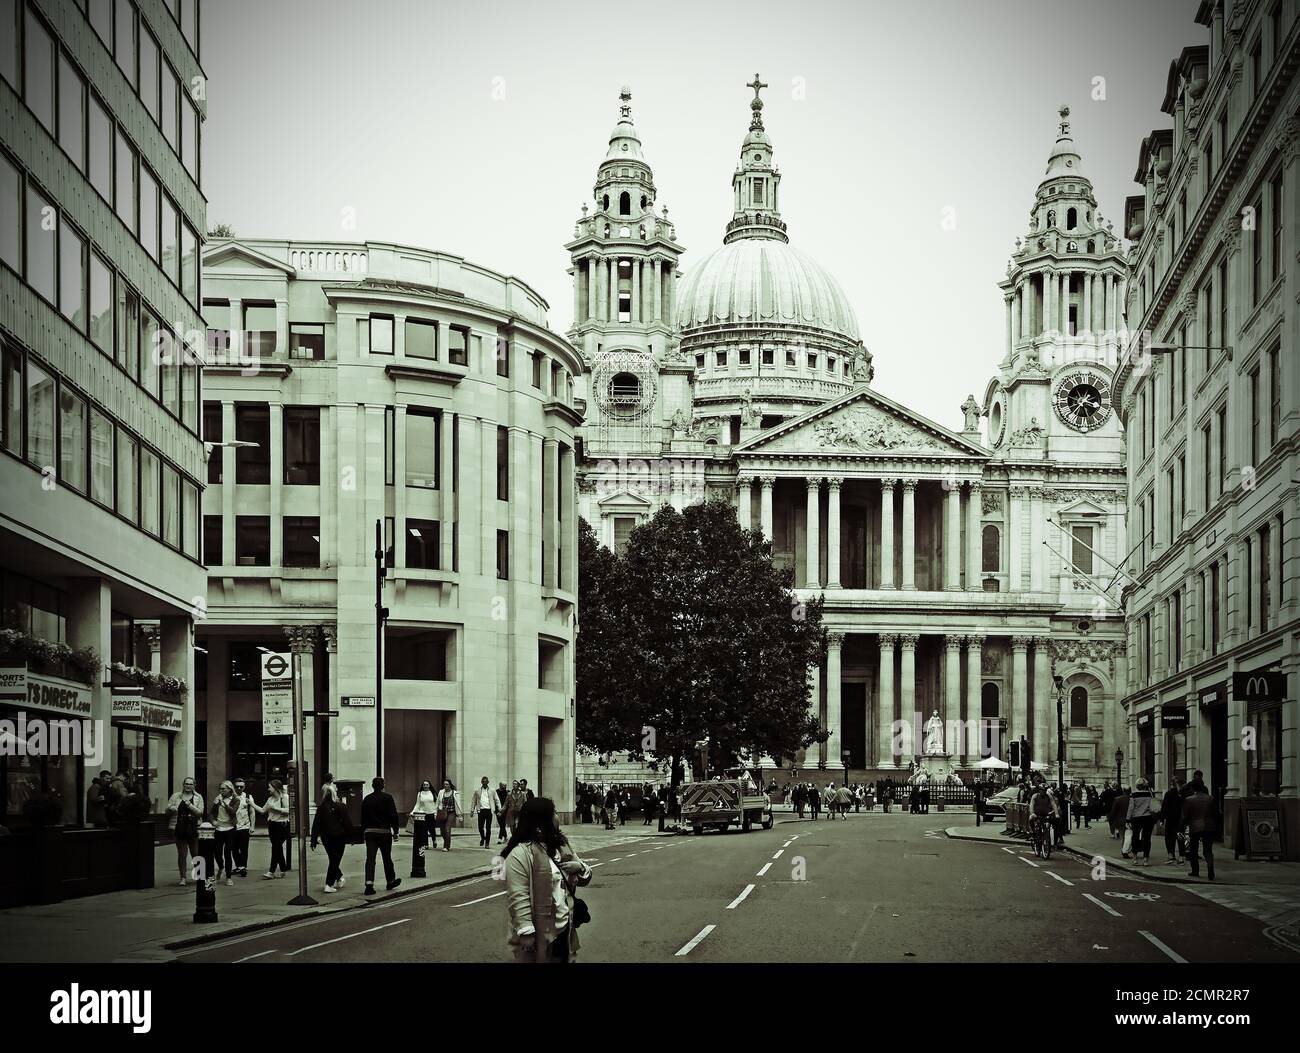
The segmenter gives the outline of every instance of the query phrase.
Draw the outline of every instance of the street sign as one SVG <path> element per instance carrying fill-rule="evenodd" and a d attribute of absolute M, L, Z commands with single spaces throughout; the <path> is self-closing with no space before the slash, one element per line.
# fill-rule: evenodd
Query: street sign
<path fill-rule="evenodd" d="M 1234 699 L 1250 702 L 1262 702 L 1284 700 L 1287 693 L 1287 678 L 1284 672 L 1256 672 L 1248 673 L 1238 672 L 1233 674 L 1232 686 Z"/>
<path fill-rule="evenodd" d="M 1175 707 L 1167 706 L 1162 708 L 1161 719 L 1161 729 L 1186 729 L 1189 725 L 1189 716 L 1187 708 L 1183 706 Z"/>
<path fill-rule="evenodd" d="M 276 652 L 263 652 L 261 663 L 262 728 L 263 735 L 284 735 L 293 733 L 293 681 L 290 655 Z"/>
<path fill-rule="evenodd" d="M 368 708 L 374 708 L 376 703 L 375 696 L 342 696 L 341 701 L 342 706 Z"/>

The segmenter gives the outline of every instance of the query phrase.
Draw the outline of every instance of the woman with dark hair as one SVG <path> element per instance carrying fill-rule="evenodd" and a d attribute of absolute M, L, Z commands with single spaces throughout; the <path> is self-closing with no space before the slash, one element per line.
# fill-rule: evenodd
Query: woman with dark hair
<path fill-rule="evenodd" d="M 338 801 L 338 792 L 333 782 L 322 785 L 321 799 L 317 807 L 311 830 L 311 847 L 314 851 L 321 840 L 325 845 L 328 861 L 324 893 L 335 894 L 346 883 L 341 867 L 345 850 L 351 831 L 351 823 L 345 807 Z"/>
<path fill-rule="evenodd" d="M 553 800 L 540 797 L 529 801 L 522 808 L 517 824 L 504 852 L 508 918 L 508 942 L 518 963 L 573 963 L 578 949 L 577 927 L 585 918 L 578 919 L 575 909 L 575 889 L 590 883 L 592 870 L 574 854 L 560 827 Z"/>
<path fill-rule="evenodd" d="M 443 788 L 436 795 L 436 818 L 443 842 L 443 850 L 447 852 L 451 851 L 451 826 L 464 813 L 459 793 L 451 779 L 443 779 Z"/>

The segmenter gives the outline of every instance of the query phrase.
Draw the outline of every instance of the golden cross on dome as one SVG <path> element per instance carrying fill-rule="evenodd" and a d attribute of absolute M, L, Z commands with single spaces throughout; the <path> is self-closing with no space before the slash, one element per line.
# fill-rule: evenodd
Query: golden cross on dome
<path fill-rule="evenodd" d="M 1070 112 L 1068 105 L 1062 105 L 1058 112 L 1061 119 L 1060 126 L 1060 132 L 1061 136 L 1068 136 L 1070 132 L 1069 118 Z"/>

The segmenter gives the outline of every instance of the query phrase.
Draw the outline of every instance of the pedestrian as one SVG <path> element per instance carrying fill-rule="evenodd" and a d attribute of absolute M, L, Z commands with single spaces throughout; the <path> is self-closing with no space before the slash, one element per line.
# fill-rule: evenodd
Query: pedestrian
<path fill-rule="evenodd" d="M 167 805 L 168 825 L 172 832 L 177 852 L 177 861 L 180 886 L 186 887 L 190 884 L 188 864 L 188 857 L 196 857 L 198 826 L 204 815 L 204 804 L 202 796 L 196 791 L 194 778 L 186 777 L 183 781 L 182 789 L 170 797 Z"/>
<path fill-rule="evenodd" d="M 1132 856 L 1136 866 L 1149 866 L 1150 847 L 1151 835 L 1156 819 L 1153 807 L 1154 795 L 1145 779 L 1137 779 L 1136 787 L 1129 799 L 1126 818 L 1133 831 Z"/>
<path fill-rule="evenodd" d="M 810 784 L 809 795 L 809 806 L 812 820 L 817 820 L 821 809 L 822 801 L 822 796 L 818 787 L 814 784 Z"/>
<path fill-rule="evenodd" d="M 463 814 L 463 810 L 459 793 L 450 779 L 444 779 L 442 788 L 437 795 L 436 810 L 436 817 L 443 842 L 443 850 L 448 853 L 451 849 L 451 828 L 454 821 L 458 821 Z"/>
<path fill-rule="evenodd" d="M 526 802 L 504 854 L 508 921 L 508 942 L 517 963 L 573 963 L 579 946 L 577 928 L 588 919 L 584 905 L 576 897 L 576 888 L 590 883 L 593 871 L 575 855 L 561 829 L 553 802 L 547 798 L 536 798 Z"/>
<path fill-rule="evenodd" d="M 436 842 L 436 837 L 433 833 L 436 808 L 436 795 L 430 780 L 423 780 L 408 814 L 413 827 L 414 846 L 412 851 L 423 853 L 430 842 Z"/>
<path fill-rule="evenodd" d="M 1112 798 L 1108 818 L 1109 825 L 1113 836 L 1122 839 L 1127 826 L 1127 819 L 1129 800 L 1129 795 L 1117 786 L 1116 791 Z"/>
<path fill-rule="evenodd" d="M 317 807 L 311 830 L 311 850 L 315 850 L 319 842 L 324 844 L 328 860 L 327 871 L 323 891 L 329 895 L 339 891 L 346 883 L 342 870 L 342 862 L 349 834 L 352 828 L 345 807 L 340 803 L 335 785 L 330 781 L 322 786 L 321 798 Z"/>
<path fill-rule="evenodd" d="M 602 807 L 601 817 L 604 824 L 604 829 L 609 830 L 615 829 L 615 825 L 611 820 L 613 816 L 617 814 L 619 804 L 617 792 L 612 786 L 605 794 Z"/>
<path fill-rule="evenodd" d="M 1166 865 L 1180 865 L 1179 856 L 1183 854 L 1180 845 L 1180 838 L 1182 826 L 1182 805 L 1181 780 L 1175 776 L 1171 781 L 1169 787 L 1162 799 L 1160 809 L 1160 817 L 1164 825 L 1164 838 L 1167 855 Z"/>
<path fill-rule="evenodd" d="M 804 811 L 807 797 L 804 785 L 801 783 L 795 785 L 792 794 L 792 801 L 798 818 L 802 820 L 804 817 Z"/>
<path fill-rule="evenodd" d="M 96 828 L 106 828 L 108 823 L 106 808 L 107 804 L 107 787 L 111 781 L 111 773 L 105 770 L 100 772 L 98 776 L 92 780 L 87 792 L 86 807 L 86 823 Z"/>
<path fill-rule="evenodd" d="M 386 891 L 392 891 L 401 884 L 401 879 L 397 877 L 392 859 L 392 846 L 399 833 L 399 820 L 394 798 L 385 789 L 385 780 L 378 776 L 372 779 L 372 792 L 363 799 L 361 807 L 361 821 L 366 849 L 365 879 L 364 895 L 375 895 L 374 881 L 377 853 L 382 855 L 386 881 Z"/>
<path fill-rule="evenodd" d="M 509 791 L 504 781 L 500 782 L 496 791 L 497 802 L 496 809 L 496 815 L 498 826 L 498 833 L 497 844 L 505 843 L 507 835 L 505 808 L 509 795 Z M 590 823 L 590 806 L 589 801 L 586 806 L 587 812 L 586 820 Z"/>
<path fill-rule="evenodd" d="M 834 781 L 828 784 L 823 800 L 828 817 L 832 821 L 835 819 L 837 810 L 837 793 Z"/>
<path fill-rule="evenodd" d="M 530 800 L 534 799 L 534 793 L 528 788 L 527 779 L 520 779 L 519 781 L 521 789 L 526 799 Z"/>
<path fill-rule="evenodd" d="M 272 779 L 268 784 L 268 793 L 264 806 L 254 806 L 256 812 L 265 816 L 271 848 L 271 862 L 267 872 L 263 874 L 264 879 L 282 878 L 288 870 L 288 863 L 286 849 L 290 839 L 289 806 L 288 793 L 279 779 Z"/>
<path fill-rule="evenodd" d="M 922 814 L 928 814 L 930 793 L 928 779 L 923 777 L 921 783 L 919 793 L 919 798 Z"/>
<path fill-rule="evenodd" d="M 1198 769 L 1194 771 L 1193 777 L 1183 789 L 1182 792 L 1184 797 L 1188 797 L 1193 793 L 1203 793 L 1209 796 L 1209 790 L 1204 781 L 1204 775 L 1203 771 Z"/>
<path fill-rule="evenodd" d="M 247 878 L 247 865 L 251 835 L 255 822 L 255 806 L 250 793 L 246 793 L 246 784 L 242 778 L 235 778 L 234 788 L 236 807 L 235 820 L 236 824 L 233 841 L 236 873 L 242 878 Z"/>
<path fill-rule="evenodd" d="M 231 781 L 225 780 L 220 784 L 217 798 L 212 807 L 217 873 L 213 879 L 219 879 L 224 871 L 227 885 L 233 885 L 233 876 L 235 869 L 235 850 L 234 841 L 236 830 L 236 818 L 237 806 L 234 785 Z"/>
<path fill-rule="evenodd" d="M 479 847 L 487 849 L 491 847 L 494 806 L 497 800 L 490 786 L 490 781 L 485 774 L 481 779 L 480 784 L 470 795 L 469 812 L 476 816 L 479 839 Z"/>
<path fill-rule="evenodd" d="M 1189 840 L 1188 856 L 1191 866 L 1188 876 L 1199 877 L 1199 856 L 1202 845 L 1207 866 L 1207 876 L 1210 881 L 1214 881 L 1214 865 L 1212 845 L 1216 832 L 1215 806 L 1202 781 L 1197 786 L 1193 780 L 1193 791 L 1183 800 L 1182 815 L 1186 823 Z"/>
<path fill-rule="evenodd" d="M 1073 816 L 1076 831 L 1085 817 L 1086 811 L 1085 807 L 1086 797 L 1081 781 L 1076 781 L 1073 785 L 1070 792 L 1070 803 Z"/>

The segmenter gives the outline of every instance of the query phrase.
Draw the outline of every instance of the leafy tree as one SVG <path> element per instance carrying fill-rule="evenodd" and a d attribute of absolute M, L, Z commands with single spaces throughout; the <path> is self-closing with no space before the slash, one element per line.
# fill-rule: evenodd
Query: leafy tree
<path fill-rule="evenodd" d="M 237 236 L 234 229 L 230 224 L 222 223 L 213 226 L 208 232 L 208 236 L 212 238 L 233 238 Z"/>
<path fill-rule="evenodd" d="M 808 668 L 821 660 L 825 646 L 820 599 L 802 605 L 793 591 L 793 572 L 773 565 L 769 545 L 759 532 L 742 530 L 729 503 L 711 500 L 680 511 L 666 506 L 631 534 L 622 558 L 600 548 L 588 526 L 580 540 L 580 595 L 578 649 L 578 737 L 586 748 L 671 760 L 675 779 L 679 761 L 693 753 L 697 742 L 708 738 L 713 770 L 732 765 L 743 750 L 785 757 L 825 736 L 808 707 Z"/>

